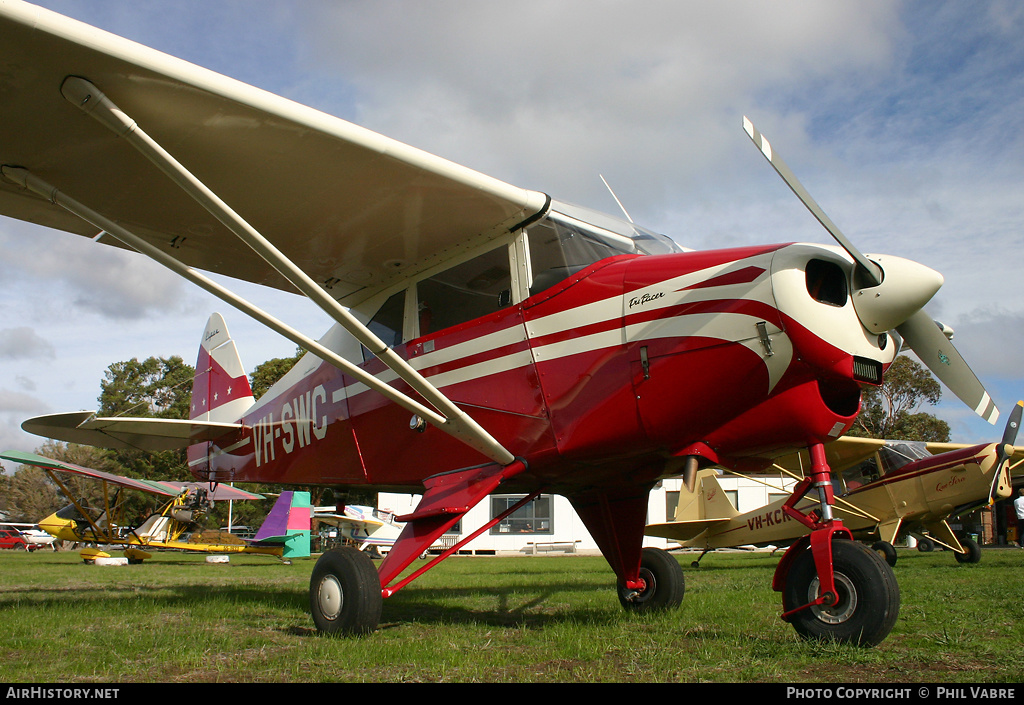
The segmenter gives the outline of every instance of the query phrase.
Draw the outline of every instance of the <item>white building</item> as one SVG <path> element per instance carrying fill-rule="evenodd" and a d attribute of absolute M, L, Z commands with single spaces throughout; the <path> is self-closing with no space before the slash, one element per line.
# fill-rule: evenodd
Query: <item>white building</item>
<path fill-rule="evenodd" d="M 565 497 L 558 495 L 542 495 L 459 549 L 461 553 L 486 555 L 501 552 L 529 553 L 557 550 L 575 551 L 596 550 L 597 545 Z M 770 487 L 757 480 L 726 476 L 719 477 L 719 482 L 738 512 L 750 511 L 774 501 L 791 490 L 796 481 L 787 478 L 771 477 L 760 478 Z M 449 546 L 477 529 L 522 498 L 522 494 L 494 494 L 487 497 L 470 510 L 445 538 L 445 544 Z M 647 523 L 659 523 L 672 520 L 682 484 L 682 479 L 670 478 L 660 483 L 650 494 Z M 378 508 L 400 515 L 412 513 L 420 499 L 419 495 L 379 493 Z M 646 537 L 644 545 L 665 548 L 674 543 L 664 538 Z"/>

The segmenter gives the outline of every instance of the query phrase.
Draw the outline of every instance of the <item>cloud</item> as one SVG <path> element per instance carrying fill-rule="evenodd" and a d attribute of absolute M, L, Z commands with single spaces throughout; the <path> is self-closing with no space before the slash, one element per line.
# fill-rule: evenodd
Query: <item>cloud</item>
<path fill-rule="evenodd" d="M 0 359 L 15 360 L 13 359 L 44 358 L 51 359 L 55 357 L 55 352 L 52 344 L 38 335 L 35 331 L 25 325 L 21 327 L 4 329 L 0 330 Z"/>
<path fill-rule="evenodd" d="M 841 74 L 847 77 L 886 63 L 899 32 L 894 5 L 794 2 L 781 7 L 753 2 L 718 4 L 691 2 L 518 2 L 514 13 L 499 4 L 468 2 L 417 4 L 391 2 L 314 5 L 306 10 L 312 42 L 307 66 L 317 72 L 341 74 L 359 90 L 357 122 L 509 181 L 544 174 L 544 182 L 520 184 L 541 189 L 559 188 L 563 197 L 583 200 L 605 196 L 596 174 L 601 170 L 617 177 L 632 202 L 662 204 L 669 195 L 665 183 L 695 184 L 740 140 L 740 115 L 772 95 Z"/>
<path fill-rule="evenodd" d="M 0 283 L 0 289 L 9 305 L 28 291 L 23 285 L 45 283 L 47 288 L 45 297 L 27 297 L 23 306 L 39 315 L 69 317 L 87 315 L 116 320 L 136 320 L 149 316 L 157 316 L 178 310 L 187 299 L 186 289 L 181 279 L 159 265 L 136 253 L 94 243 L 87 239 L 4 218 L 0 222 L 0 260 L 18 263 Z"/>
<path fill-rule="evenodd" d="M 52 411 L 43 401 L 34 396 L 0 387 L 0 449 L 25 449 L 38 446 L 42 440 L 23 432 L 19 426 L 27 418 Z"/>
<path fill-rule="evenodd" d="M 955 327 L 954 345 L 980 377 L 1005 379 L 1018 378 L 1024 373 L 1024 359 L 1021 354 L 1024 349 L 1024 312 L 1001 310 L 976 310 Z"/>

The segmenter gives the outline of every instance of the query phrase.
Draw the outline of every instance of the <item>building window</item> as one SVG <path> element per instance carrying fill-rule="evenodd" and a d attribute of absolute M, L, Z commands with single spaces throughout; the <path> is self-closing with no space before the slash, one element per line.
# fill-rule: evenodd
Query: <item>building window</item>
<path fill-rule="evenodd" d="M 737 509 L 738 505 L 739 494 L 738 490 L 725 490 L 725 495 L 733 507 Z"/>
<path fill-rule="evenodd" d="M 493 527 L 489 532 L 493 535 L 518 534 L 553 534 L 553 495 L 541 495 L 520 508 Z M 491 518 L 495 517 L 508 509 L 523 499 L 524 495 L 500 495 L 491 497 Z"/>
<path fill-rule="evenodd" d="M 680 491 L 667 490 L 665 494 L 666 502 L 666 521 L 674 521 L 675 518 L 680 496 Z"/>

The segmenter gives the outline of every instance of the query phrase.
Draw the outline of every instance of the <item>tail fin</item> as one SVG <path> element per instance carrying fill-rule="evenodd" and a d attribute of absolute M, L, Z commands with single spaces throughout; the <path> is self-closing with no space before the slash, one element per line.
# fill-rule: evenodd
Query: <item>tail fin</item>
<path fill-rule="evenodd" d="M 678 521 L 687 521 L 717 519 L 727 519 L 739 515 L 717 480 L 717 473 L 713 470 L 703 470 L 698 473 L 697 480 L 697 490 L 684 501 L 684 493 L 680 492 L 680 499 L 674 519 Z"/>
<path fill-rule="evenodd" d="M 709 527 L 725 522 L 739 514 L 722 489 L 716 478 L 717 473 L 712 469 L 698 471 L 696 489 L 694 493 L 681 492 L 674 520 L 666 523 L 648 525 L 645 530 L 646 535 L 672 539 L 684 544 L 688 542 L 695 544 L 700 543 L 700 537 Z"/>
<path fill-rule="evenodd" d="M 257 542 L 283 544 L 283 558 L 306 557 L 310 556 L 310 544 L 312 509 L 309 492 L 286 491 L 281 494 L 252 541 Z"/>
<path fill-rule="evenodd" d="M 231 338 L 223 318 L 218 312 L 210 316 L 204 332 L 196 366 L 196 372 L 193 385 L 191 419 L 209 422 L 236 422 L 255 402 L 251 388 L 235 344 Z"/>

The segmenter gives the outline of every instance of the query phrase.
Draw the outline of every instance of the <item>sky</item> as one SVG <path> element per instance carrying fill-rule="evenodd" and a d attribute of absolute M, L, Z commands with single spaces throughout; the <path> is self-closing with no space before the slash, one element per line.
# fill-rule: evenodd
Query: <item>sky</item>
<path fill-rule="evenodd" d="M 942 272 L 946 283 L 925 310 L 956 330 L 955 343 L 1004 413 L 994 429 L 947 392 L 933 412 L 950 423 L 954 442 L 996 441 L 1013 403 L 1024 396 L 1024 302 L 1019 285 L 1024 239 L 1024 47 L 1024 2 L 992 0 L 967 3 L 930 0 L 737 1 L 649 0 L 464 0 L 406 1 L 281 0 L 39 0 L 45 7 L 329 113 L 523 188 L 615 214 L 619 208 L 601 180 L 602 174 L 634 221 L 696 250 L 798 240 L 832 244 L 829 236 L 788 189 L 742 131 L 742 117 L 747 114 L 835 223 L 863 251 L 905 256 Z M 79 238 L 0 217 L 0 449 L 34 450 L 43 440 L 20 430 L 22 420 L 40 414 L 96 408 L 104 371 L 115 361 L 176 354 L 193 365 L 207 316 L 223 312 L 248 370 L 269 358 L 293 355 L 294 345 L 145 258 Z M 298 296 L 233 283 L 243 294 L 315 338 L 328 328 L 328 318 Z"/>

